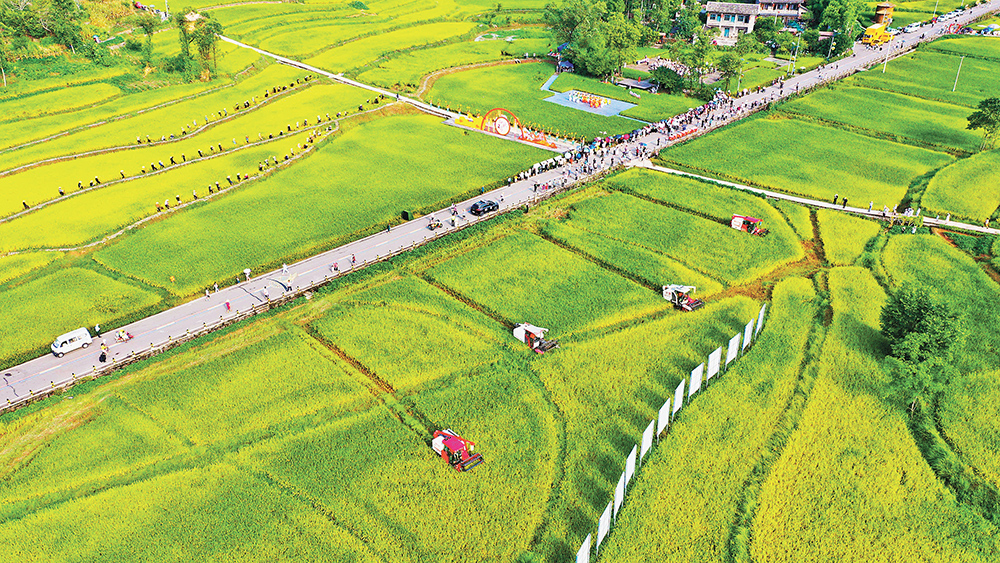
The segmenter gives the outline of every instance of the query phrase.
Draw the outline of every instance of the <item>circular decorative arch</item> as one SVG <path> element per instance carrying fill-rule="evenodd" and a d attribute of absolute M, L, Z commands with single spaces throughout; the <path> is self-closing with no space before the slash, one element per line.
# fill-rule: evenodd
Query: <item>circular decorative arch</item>
<path fill-rule="evenodd" d="M 481 130 L 502 136 L 506 136 L 512 132 L 517 133 L 519 140 L 530 142 L 552 148 L 557 146 L 548 140 L 544 133 L 532 131 L 522 125 L 520 121 L 514 113 L 503 108 L 494 108 L 487 112 L 484 116 L 480 124 Z M 516 131 L 512 130 L 516 127 Z"/>

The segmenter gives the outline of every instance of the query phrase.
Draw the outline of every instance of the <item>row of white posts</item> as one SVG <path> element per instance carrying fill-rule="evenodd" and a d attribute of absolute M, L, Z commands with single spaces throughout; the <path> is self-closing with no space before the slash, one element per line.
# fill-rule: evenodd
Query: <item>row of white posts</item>
<path fill-rule="evenodd" d="M 618 481 L 613 498 L 599 519 L 596 540 L 593 551 L 596 557 L 602 543 L 608 536 L 622 506 L 625 495 L 637 468 L 653 446 L 654 436 L 657 442 L 667 429 L 671 418 L 676 416 L 683 406 L 686 394 L 688 402 L 702 387 L 703 383 L 717 376 L 742 354 L 746 352 L 759 334 L 765 318 L 767 303 L 764 303 L 755 319 L 751 319 L 745 326 L 744 330 L 735 334 L 729 341 L 723 366 L 723 347 L 719 347 L 708 356 L 707 367 L 704 362 L 692 370 L 689 379 L 681 381 L 675 390 L 673 403 L 669 397 L 659 410 L 657 418 L 652 420 L 642 434 L 641 444 L 634 446 L 626 458 L 624 470 Z M 592 534 L 588 534 L 577 553 L 576 563 L 589 563 L 591 559 L 592 545 Z"/>

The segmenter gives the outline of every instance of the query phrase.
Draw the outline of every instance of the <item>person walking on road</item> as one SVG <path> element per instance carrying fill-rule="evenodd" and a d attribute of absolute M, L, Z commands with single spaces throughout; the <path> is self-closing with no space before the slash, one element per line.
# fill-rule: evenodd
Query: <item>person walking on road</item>
<path fill-rule="evenodd" d="M 842 208 L 846 209 L 846 205 L 847 205 L 848 200 L 845 196 L 845 198 L 843 198 L 843 203 Z"/>
<path fill-rule="evenodd" d="M 206 287 L 205 294 L 206 299 L 210 299 L 210 290 L 207 288 Z"/>
<path fill-rule="evenodd" d="M 219 289 L 218 284 L 219 283 L 215 283 L 214 286 L 214 293 L 217 293 Z"/>
<path fill-rule="evenodd" d="M 95 324 L 94 328 L 95 336 L 100 337 L 101 335 L 101 329 L 100 324 Z"/>
<path fill-rule="evenodd" d="M 230 301 L 227 300 L 225 303 L 225 308 L 228 313 L 231 309 L 231 306 Z"/>
<path fill-rule="evenodd" d="M 872 210 L 873 204 L 873 201 L 870 201 L 868 209 L 869 214 Z"/>
<path fill-rule="evenodd" d="M 287 264 L 283 263 L 282 269 L 282 273 L 286 275 L 289 273 Z"/>
<path fill-rule="evenodd" d="M 352 253 L 351 260 L 352 268 L 356 263 L 356 256 L 353 254 Z"/>
<path fill-rule="evenodd" d="M 262 294 L 265 299 L 265 300 L 269 301 L 269 293 L 267 288 L 266 285 L 263 289 L 262 287 Z"/>
<path fill-rule="evenodd" d="M 251 273 L 251 269 L 250 268 L 246 268 L 243 272 L 245 276 L 247 282 L 251 281 L 250 280 Z"/>
<path fill-rule="evenodd" d="M 838 201 L 839 195 L 840 194 L 835 194 L 833 198 L 833 204 L 836 205 Z"/>

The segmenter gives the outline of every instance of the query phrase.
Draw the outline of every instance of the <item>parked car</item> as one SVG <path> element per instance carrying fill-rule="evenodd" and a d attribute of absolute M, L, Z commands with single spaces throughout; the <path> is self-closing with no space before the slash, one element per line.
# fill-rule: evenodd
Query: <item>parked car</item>
<path fill-rule="evenodd" d="M 921 27 L 919 23 L 911 23 L 903 28 L 903 32 L 908 33 L 918 30 Z"/>
<path fill-rule="evenodd" d="M 87 329 L 82 327 L 60 336 L 52 343 L 51 347 L 52 353 L 58 357 L 62 357 L 69 352 L 81 348 L 86 348 L 91 344 L 93 339 Z"/>
<path fill-rule="evenodd" d="M 470 211 L 473 215 L 479 216 L 491 212 L 496 211 L 500 208 L 497 203 L 491 200 L 481 200 L 471 206 Z"/>

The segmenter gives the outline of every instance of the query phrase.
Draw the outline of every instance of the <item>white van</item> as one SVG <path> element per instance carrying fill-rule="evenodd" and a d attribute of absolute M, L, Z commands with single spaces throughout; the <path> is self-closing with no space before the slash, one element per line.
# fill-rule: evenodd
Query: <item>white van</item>
<path fill-rule="evenodd" d="M 66 353 L 81 348 L 87 348 L 93 340 L 87 328 L 79 328 L 70 332 L 60 336 L 52 343 L 51 348 L 54 355 L 61 358 Z"/>

